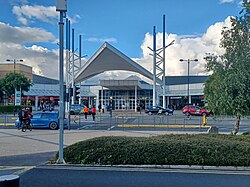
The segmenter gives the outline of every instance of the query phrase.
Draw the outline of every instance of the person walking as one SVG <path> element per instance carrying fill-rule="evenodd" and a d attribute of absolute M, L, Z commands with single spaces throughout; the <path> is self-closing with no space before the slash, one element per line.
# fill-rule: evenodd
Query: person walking
<path fill-rule="evenodd" d="M 85 116 L 85 120 L 87 120 L 87 116 L 89 111 L 88 112 L 88 107 L 86 105 L 83 110 Z"/>
<path fill-rule="evenodd" d="M 101 112 L 101 104 L 99 104 L 98 107 L 99 112 Z"/>
<path fill-rule="evenodd" d="M 96 109 L 94 104 L 93 107 L 91 109 L 92 113 L 93 121 L 95 121 Z"/>

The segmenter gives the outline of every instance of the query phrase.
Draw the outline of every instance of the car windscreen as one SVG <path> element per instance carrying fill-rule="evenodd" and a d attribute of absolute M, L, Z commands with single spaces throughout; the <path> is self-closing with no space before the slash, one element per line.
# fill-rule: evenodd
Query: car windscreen
<path fill-rule="evenodd" d="M 41 116 L 41 118 L 57 118 L 57 114 L 55 113 L 43 113 Z"/>

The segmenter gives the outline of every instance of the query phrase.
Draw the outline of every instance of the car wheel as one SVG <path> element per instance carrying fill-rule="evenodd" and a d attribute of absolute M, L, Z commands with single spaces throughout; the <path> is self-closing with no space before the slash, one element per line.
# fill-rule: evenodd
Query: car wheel
<path fill-rule="evenodd" d="M 58 124 L 56 122 L 52 122 L 49 124 L 49 128 L 52 130 L 54 130 L 58 129 Z"/>
<path fill-rule="evenodd" d="M 149 115 L 152 115 L 152 112 L 148 112 Z"/>
<path fill-rule="evenodd" d="M 186 117 L 187 116 L 190 116 L 190 113 L 189 112 L 185 112 Z"/>
<path fill-rule="evenodd" d="M 74 115 L 75 114 L 74 111 L 70 111 L 70 115 Z"/>

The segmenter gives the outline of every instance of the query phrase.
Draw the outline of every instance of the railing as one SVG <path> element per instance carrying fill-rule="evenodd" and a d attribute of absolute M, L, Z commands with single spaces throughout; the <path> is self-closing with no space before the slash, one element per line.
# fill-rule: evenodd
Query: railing
<path fill-rule="evenodd" d="M 192 117 L 191 119 L 185 116 L 181 115 L 182 116 L 176 115 L 144 115 L 128 114 L 112 115 L 112 117 L 108 114 L 97 114 L 96 117 L 95 121 L 93 121 L 92 116 L 88 114 L 88 117 L 86 121 L 84 115 L 78 115 L 72 116 L 70 125 L 71 127 L 76 126 L 80 129 L 89 129 L 87 128 L 96 129 L 107 129 L 109 130 L 115 127 L 126 129 L 133 128 L 146 128 L 150 129 L 154 128 L 191 128 L 189 127 L 196 128 L 209 128 L 207 127 L 203 127 L 202 124 L 202 117 Z"/>
<path fill-rule="evenodd" d="M 138 129 L 142 128 L 147 129 L 157 129 L 162 128 L 161 130 L 173 128 L 185 129 L 190 128 L 206 129 L 210 126 L 215 126 L 221 128 L 233 128 L 235 121 L 235 116 L 221 116 L 211 117 L 213 116 L 207 118 L 207 125 L 205 126 L 202 125 L 202 116 L 193 116 L 190 118 L 184 115 L 179 111 L 175 111 L 173 115 L 148 115 L 143 112 L 129 112 L 126 111 L 122 112 L 113 112 L 112 117 L 109 112 L 103 113 L 97 113 L 95 121 L 93 121 L 92 116 L 88 114 L 88 118 L 86 121 L 83 114 L 79 115 L 70 115 L 70 124 L 67 129 L 95 129 L 102 130 L 121 129 L 125 130 L 134 129 Z M 11 114 L 0 114 L 0 126 L 13 126 L 18 117 L 16 114 L 14 117 L 13 113 Z M 250 117 L 246 116 L 241 118 L 240 128 L 244 126 L 244 128 L 250 129 L 249 121 Z"/>
<path fill-rule="evenodd" d="M 15 122 L 18 118 L 18 116 L 17 115 L 13 115 L 13 113 L 9 113 L 11 114 L 0 114 L 0 125 L 7 126 L 11 124 L 15 123 Z"/>

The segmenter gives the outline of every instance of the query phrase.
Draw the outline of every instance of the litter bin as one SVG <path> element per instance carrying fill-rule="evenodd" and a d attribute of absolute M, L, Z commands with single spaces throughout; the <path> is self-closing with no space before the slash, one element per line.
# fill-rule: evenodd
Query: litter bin
<path fill-rule="evenodd" d="M 0 176 L 0 187 L 19 187 L 19 176 L 17 175 L 2 175 L 4 176 Z"/>

